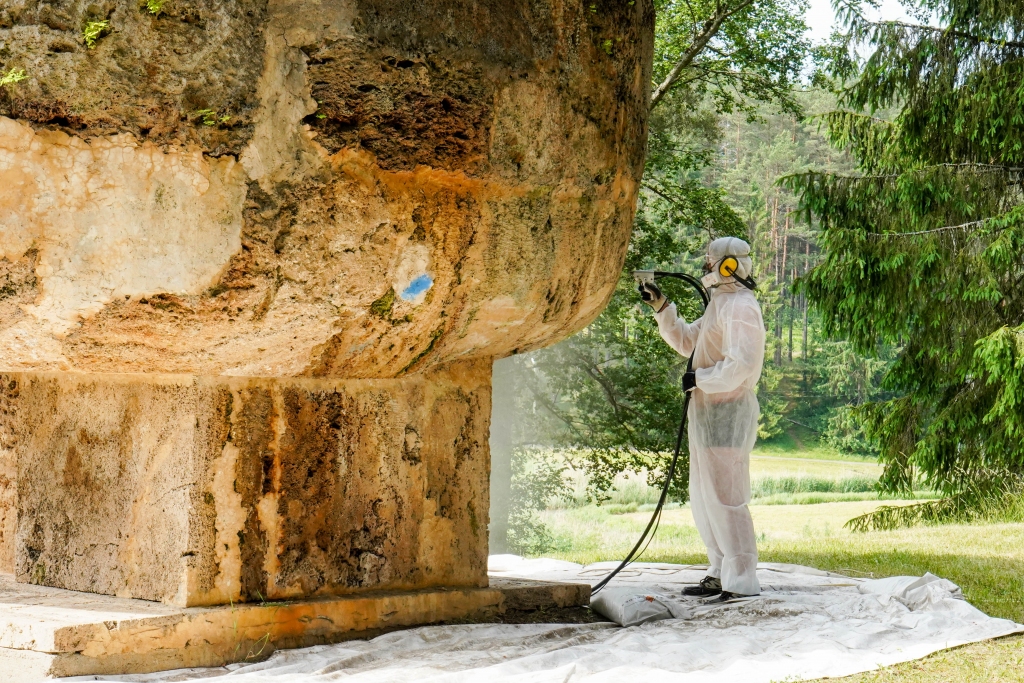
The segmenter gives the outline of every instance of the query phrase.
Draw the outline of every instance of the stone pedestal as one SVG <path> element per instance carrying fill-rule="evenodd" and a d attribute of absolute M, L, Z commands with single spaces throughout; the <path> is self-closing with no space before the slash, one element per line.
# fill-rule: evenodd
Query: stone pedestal
<path fill-rule="evenodd" d="M 0 574 L 0 669 L 4 683 L 37 683 L 45 678 L 96 674 L 143 673 L 180 668 L 210 666 L 265 660 L 277 649 L 311 646 L 376 635 L 396 629 L 445 621 L 488 620 L 517 611 L 581 606 L 589 603 L 590 584 L 553 583 L 493 578 L 489 587 L 391 592 L 373 591 L 357 596 L 288 601 L 271 601 L 229 606 L 178 608 L 142 601 L 80 593 L 15 583 L 12 576 Z"/>
<path fill-rule="evenodd" d="M 28 584 L 150 600 L 180 609 L 391 592 L 484 591 L 488 517 L 488 430 L 491 360 L 554 343 L 593 321 L 613 294 L 623 266 L 644 164 L 653 44 L 654 3 L 616 0 L 173 0 L 154 13 L 135 0 L 0 3 L 2 69 L 25 77 L 0 89 L 0 566 Z M 102 20 L 105 28 L 90 46 L 82 40 L 82 27 Z M 133 639 L 122 661 L 154 654 Z M 378 609 L 420 609 L 382 598 Z"/>
<path fill-rule="evenodd" d="M 0 374 L 0 461 L 7 476 L 0 479 L 3 522 L 2 556 L 21 582 L 192 606 L 352 593 L 369 590 L 412 590 L 438 586 L 475 587 L 486 586 L 488 491 L 487 431 L 490 413 L 490 361 L 460 363 L 425 374 L 389 380 L 206 378 L 183 375 L 95 375 L 16 373 Z"/>

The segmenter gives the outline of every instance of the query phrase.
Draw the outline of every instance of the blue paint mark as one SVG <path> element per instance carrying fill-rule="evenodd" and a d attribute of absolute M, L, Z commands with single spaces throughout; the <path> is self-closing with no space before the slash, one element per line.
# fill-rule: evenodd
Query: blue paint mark
<path fill-rule="evenodd" d="M 424 274 L 417 277 L 410 283 L 406 289 L 401 292 L 400 297 L 405 300 L 410 300 L 414 299 L 431 288 L 433 284 L 432 278 L 428 274 Z"/>

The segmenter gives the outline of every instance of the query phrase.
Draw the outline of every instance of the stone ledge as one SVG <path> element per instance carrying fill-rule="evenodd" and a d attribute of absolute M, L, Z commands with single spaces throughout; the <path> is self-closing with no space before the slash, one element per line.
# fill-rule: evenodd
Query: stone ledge
<path fill-rule="evenodd" d="M 16 583 L 13 576 L 0 574 L 0 665 L 9 683 L 33 683 L 47 678 L 77 675 L 143 673 L 187 667 L 218 666 L 239 661 L 264 659 L 277 649 L 295 648 L 374 636 L 387 631 L 445 621 L 487 619 L 506 611 L 579 606 L 589 603 L 590 585 L 492 578 L 489 588 L 450 589 L 366 593 L 355 596 L 209 607 L 180 608 L 154 603 Z"/>

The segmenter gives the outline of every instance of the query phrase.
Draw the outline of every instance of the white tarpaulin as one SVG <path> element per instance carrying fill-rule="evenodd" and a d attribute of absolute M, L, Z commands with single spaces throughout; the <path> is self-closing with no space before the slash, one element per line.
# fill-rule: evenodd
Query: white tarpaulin
<path fill-rule="evenodd" d="M 634 564 L 609 584 L 621 588 L 635 586 L 637 594 L 650 593 L 669 603 L 672 617 L 627 628 L 607 623 L 567 625 L 546 624 L 514 625 L 491 624 L 423 627 L 384 635 L 371 640 L 279 652 L 263 663 L 135 676 L 64 679 L 70 681 L 125 681 L 168 682 L 224 677 L 226 683 L 348 681 L 362 683 L 439 683 L 481 681 L 486 683 L 677 682 L 753 683 L 843 676 L 921 657 L 941 649 L 1024 631 L 1024 625 L 989 617 L 966 602 L 952 582 L 933 576 L 862 580 L 792 565 L 762 564 L 757 569 L 763 592 L 759 598 L 711 608 L 680 596 L 680 587 L 703 578 L 706 567 L 663 564 Z M 490 574 L 497 576 L 596 583 L 615 563 L 582 566 L 553 560 L 528 560 L 508 555 L 491 557 Z"/>

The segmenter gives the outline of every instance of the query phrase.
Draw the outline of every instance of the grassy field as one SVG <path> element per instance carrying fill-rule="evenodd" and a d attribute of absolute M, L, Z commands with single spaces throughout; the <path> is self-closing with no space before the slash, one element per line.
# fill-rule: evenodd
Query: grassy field
<path fill-rule="evenodd" d="M 847 520 L 883 504 L 874 493 L 811 493 L 777 493 L 755 499 L 751 506 L 762 561 L 801 564 L 855 576 L 875 577 L 922 574 L 929 571 L 959 584 L 968 600 L 988 614 L 1024 623 L 1024 524 L 951 525 L 885 532 L 853 533 L 843 528 Z M 592 505 L 546 510 L 540 516 L 554 534 L 554 548 L 544 555 L 584 563 L 620 558 L 630 548 L 648 520 L 651 506 L 642 479 L 632 480 L 633 492 L 615 504 L 600 507 Z M 887 682 L 902 683 L 1024 681 L 1024 638 L 1013 637 L 939 653 L 923 660 L 845 679 L 849 683 Z M 877 477 L 880 469 L 872 462 L 836 457 L 792 457 L 793 450 L 758 450 L 750 465 L 754 488 L 766 481 L 838 482 Z M 706 556 L 688 508 L 674 505 L 665 511 L 657 534 L 642 559 L 649 561 L 706 564 Z"/>
<path fill-rule="evenodd" d="M 833 478 L 860 477 L 869 477 L 877 480 L 883 469 L 874 461 L 835 459 L 806 459 L 797 457 L 772 455 L 756 453 L 751 456 L 750 472 L 752 480 L 770 476 L 815 476 Z"/>

